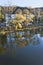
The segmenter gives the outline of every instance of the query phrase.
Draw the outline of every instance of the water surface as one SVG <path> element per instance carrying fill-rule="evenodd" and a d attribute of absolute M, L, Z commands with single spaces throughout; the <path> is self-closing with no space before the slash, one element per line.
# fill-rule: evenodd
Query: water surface
<path fill-rule="evenodd" d="M 12 33 L 4 35 L 0 35 L 0 65 L 4 65 L 2 64 L 7 65 L 43 65 L 43 34 L 39 33 L 35 34 L 37 33 L 30 33 L 30 31 L 25 31 L 27 32 L 24 31 L 22 32 L 20 32 Z"/>

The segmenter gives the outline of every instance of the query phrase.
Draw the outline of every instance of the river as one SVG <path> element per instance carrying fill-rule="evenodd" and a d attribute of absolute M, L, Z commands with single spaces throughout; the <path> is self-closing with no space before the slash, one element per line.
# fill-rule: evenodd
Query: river
<path fill-rule="evenodd" d="M 43 65 L 43 34 L 39 33 L 41 34 L 37 33 L 38 34 L 34 33 L 30 33 L 30 31 L 25 31 L 27 32 L 22 31 L 24 32 L 11 33 L 6 35 L 0 35 L 0 65 Z"/>

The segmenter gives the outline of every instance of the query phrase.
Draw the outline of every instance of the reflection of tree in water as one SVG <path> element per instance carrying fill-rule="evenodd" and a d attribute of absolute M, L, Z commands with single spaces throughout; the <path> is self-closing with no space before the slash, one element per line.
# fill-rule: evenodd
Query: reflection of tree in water
<path fill-rule="evenodd" d="M 6 47 L 7 39 L 6 35 L 0 35 L 0 54 L 4 54 L 6 50 Z"/>
<path fill-rule="evenodd" d="M 12 43 L 7 43 L 7 36 L 6 35 L 0 35 L 0 55 L 7 54 L 8 52 L 10 55 L 15 54 L 15 50 L 13 49 L 13 44 Z M 10 46 L 8 44 L 10 44 Z M 11 53 L 11 54 L 10 54 Z"/>
<path fill-rule="evenodd" d="M 18 34 L 17 32 L 13 37 L 11 34 L 9 36 L 8 38 L 9 38 L 9 40 L 10 42 L 7 42 L 7 35 L 0 35 L 0 54 L 4 54 L 5 52 L 6 54 L 9 53 L 9 56 L 11 54 L 11 55 L 15 55 L 15 49 L 17 46 L 19 49 L 20 47 L 27 46 L 28 44 L 38 45 L 40 42 L 39 42 L 39 39 L 37 34 L 31 34 L 30 33 L 26 31 L 24 34 L 20 33 Z M 24 37 L 24 38 L 23 37 Z M 13 40 L 14 39 L 14 40 Z M 12 40 L 13 40 L 13 41 Z"/>
<path fill-rule="evenodd" d="M 24 36 L 20 33 L 21 36 L 19 38 L 19 34 L 18 34 L 16 39 L 15 40 L 16 46 L 20 47 L 30 44 L 38 45 L 40 43 L 39 40 L 38 35 L 36 34 L 31 34 L 26 31 L 24 35 L 25 35 L 24 38 L 26 39 L 22 39 L 23 37 Z"/>
<path fill-rule="evenodd" d="M 22 33 L 16 33 L 15 36 L 16 36 L 15 39 L 15 43 L 17 47 L 20 47 L 28 45 L 28 41 L 25 39 L 23 39 L 23 35 L 24 36 Z M 26 37 L 24 37 L 24 38 L 25 38 Z"/>
<path fill-rule="evenodd" d="M 15 48 L 13 46 L 13 49 L 10 45 L 10 47 L 5 47 L 7 48 L 1 47 L 0 48 L 0 55 L 4 55 L 5 54 L 11 56 L 9 55 L 14 56 L 15 54 Z"/>
<path fill-rule="evenodd" d="M 43 34 L 40 34 L 40 37 L 43 37 Z"/>
<path fill-rule="evenodd" d="M 9 48 L 8 46 L 6 50 L 6 55 L 11 56 L 15 56 L 16 52 L 15 47 L 12 47 L 11 44 Z"/>
<path fill-rule="evenodd" d="M 28 40 L 28 44 L 30 44 L 36 45 L 40 44 L 38 35 L 36 34 L 31 34 L 27 37 L 29 38 L 26 37 L 27 40 L 28 38 L 27 42 Z"/>
<path fill-rule="evenodd" d="M 32 43 L 33 39 L 30 38 L 30 45 Z"/>
<path fill-rule="evenodd" d="M 37 45 L 40 44 L 39 39 L 37 34 L 35 35 L 30 39 L 32 40 L 30 40 L 33 45 Z"/>
<path fill-rule="evenodd" d="M 17 38 L 22 38 L 22 34 L 20 34 L 16 33 L 15 36 Z"/>
<path fill-rule="evenodd" d="M 0 42 L 3 46 L 7 41 L 7 36 L 5 35 L 0 35 Z"/>
<path fill-rule="evenodd" d="M 25 32 L 25 36 L 26 38 L 30 38 L 31 36 L 31 35 L 27 33 L 29 32 Z"/>
<path fill-rule="evenodd" d="M 0 47 L 0 55 L 2 55 L 6 52 L 6 48 L 2 47 Z"/>
<path fill-rule="evenodd" d="M 27 46 L 28 45 L 28 41 L 26 40 L 22 40 L 17 43 L 17 47 Z"/>

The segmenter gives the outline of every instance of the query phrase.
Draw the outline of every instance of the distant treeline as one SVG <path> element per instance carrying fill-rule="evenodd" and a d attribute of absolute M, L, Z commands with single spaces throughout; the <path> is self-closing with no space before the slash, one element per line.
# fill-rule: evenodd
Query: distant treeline
<path fill-rule="evenodd" d="M 10 13 L 14 14 L 22 12 L 23 13 L 24 13 L 23 10 L 25 10 L 29 11 L 34 14 L 38 14 L 39 10 L 40 12 L 40 14 L 43 15 L 43 7 L 37 8 L 25 7 L 12 6 L 7 7 L 5 6 L 0 6 L 0 10 L 1 9 L 3 13 Z"/>

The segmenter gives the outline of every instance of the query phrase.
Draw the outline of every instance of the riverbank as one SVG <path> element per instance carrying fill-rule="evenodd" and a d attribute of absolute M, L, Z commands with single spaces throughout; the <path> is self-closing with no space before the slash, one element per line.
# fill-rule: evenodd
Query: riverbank
<path fill-rule="evenodd" d="M 11 30 L 13 29 L 9 30 L 3 30 L 5 31 L 1 30 L 0 33 L 1 34 L 5 34 L 14 32 L 18 32 L 21 31 L 19 32 L 24 31 L 28 31 L 29 30 L 30 31 L 41 30 L 43 29 L 43 26 L 31 26 L 28 28 L 29 27 L 21 29 L 16 29 L 18 30 L 15 29 Z"/>

